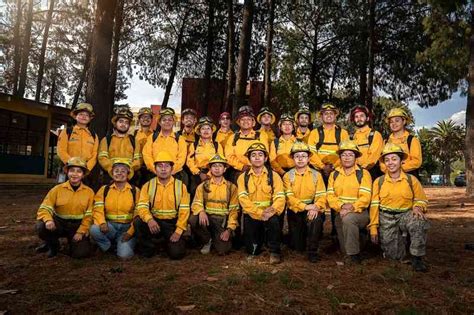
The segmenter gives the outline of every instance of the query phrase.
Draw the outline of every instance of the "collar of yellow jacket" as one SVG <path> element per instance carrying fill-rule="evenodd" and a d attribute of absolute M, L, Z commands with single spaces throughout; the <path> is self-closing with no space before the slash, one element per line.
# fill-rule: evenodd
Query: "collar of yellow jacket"
<path fill-rule="evenodd" d="M 214 146 L 213 142 L 212 137 L 210 138 L 208 142 L 204 142 L 202 138 L 200 136 L 199 139 L 198 145 L 205 146 L 213 145 L 211 146 L 215 147 Z"/>
<path fill-rule="evenodd" d="M 132 189 L 131 185 L 127 182 L 125 185 L 124 190 L 130 190 Z M 115 182 L 111 185 L 110 186 L 110 187 L 120 191 L 117 186 Z"/>
<path fill-rule="evenodd" d="M 410 134 L 410 132 L 409 131 L 405 129 L 403 135 L 399 137 L 395 137 L 393 133 L 390 134 L 389 139 L 400 139 L 404 138 L 407 139 Z"/>
<path fill-rule="evenodd" d="M 395 181 L 398 182 L 404 180 L 408 181 L 407 176 L 407 174 L 401 170 L 400 177 Z M 386 174 L 384 178 L 384 182 L 393 182 L 391 177 L 389 176 L 391 175 Z"/>
<path fill-rule="evenodd" d="M 169 181 L 164 185 L 163 185 L 157 177 L 156 181 L 157 185 L 164 186 L 162 187 L 167 187 L 171 185 L 174 185 L 174 180 L 175 180 L 173 176 L 171 176 Z"/>
<path fill-rule="evenodd" d="M 227 131 L 222 131 L 222 130 L 220 127 L 218 131 L 217 131 L 218 133 L 227 134 L 231 134 L 233 133 L 232 129 L 230 129 Z"/>
<path fill-rule="evenodd" d="M 252 129 L 247 135 L 244 135 L 240 130 L 240 138 L 254 138 L 256 133 L 256 131 Z"/>
<path fill-rule="evenodd" d="M 296 131 L 297 133 L 303 135 L 305 135 L 311 132 L 311 131 L 308 127 L 304 133 L 303 133 L 299 127 L 296 129 Z"/>
<path fill-rule="evenodd" d="M 92 134 L 88 127 L 81 127 L 77 125 L 74 125 L 73 128 L 73 130 L 84 130 L 90 134 L 91 136 Z"/>
<path fill-rule="evenodd" d="M 210 183 L 214 185 L 220 186 L 221 185 L 226 185 L 227 183 L 227 182 L 224 177 L 220 183 L 218 183 L 216 182 L 214 177 L 211 175 Z"/>
<path fill-rule="evenodd" d="M 153 133 L 153 131 L 150 127 L 148 130 L 149 131 L 144 131 L 141 127 L 138 131 L 138 133 L 142 133 L 148 136 L 149 135 Z"/>
<path fill-rule="evenodd" d="M 60 186 L 63 188 L 70 189 L 68 190 L 74 191 L 74 189 L 73 189 L 71 184 L 70 184 L 69 180 L 65 182 Z M 76 191 L 78 191 L 84 189 L 84 185 L 81 181 L 81 183 L 79 187 Z"/>
<path fill-rule="evenodd" d="M 365 133 L 370 131 L 372 129 L 367 125 L 364 126 L 356 129 L 356 133 Z"/>
<path fill-rule="evenodd" d="M 312 177 L 312 171 L 311 171 L 309 166 L 306 166 L 306 168 L 304 172 L 303 173 L 299 173 L 295 168 L 295 174 L 301 176 L 305 176 L 303 175 L 310 174 Z"/>
<path fill-rule="evenodd" d="M 264 166 L 262 170 L 262 173 L 259 175 L 256 174 L 253 167 L 249 170 L 249 174 L 252 175 L 257 176 L 261 176 L 267 174 L 268 172 L 267 168 Z"/>
<path fill-rule="evenodd" d="M 164 136 L 162 132 L 163 131 L 160 131 L 158 137 L 163 138 L 165 139 L 169 137 L 176 138 L 176 136 L 175 132 L 172 131 L 168 136 Z"/>
<path fill-rule="evenodd" d="M 279 140 L 282 142 L 294 142 L 296 141 L 296 137 L 293 135 L 292 134 L 288 140 L 285 140 L 283 136 L 283 135 L 279 137 Z"/>
<path fill-rule="evenodd" d="M 266 129 L 262 126 L 259 130 L 261 133 L 274 134 L 274 132 L 272 128 Z"/>
<path fill-rule="evenodd" d="M 361 170 L 360 166 L 356 164 L 352 169 L 349 174 L 346 175 L 346 174 L 342 166 L 337 167 L 335 170 L 336 171 L 338 171 L 340 175 L 349 176 L 353 174 L 357 170 Z"/>

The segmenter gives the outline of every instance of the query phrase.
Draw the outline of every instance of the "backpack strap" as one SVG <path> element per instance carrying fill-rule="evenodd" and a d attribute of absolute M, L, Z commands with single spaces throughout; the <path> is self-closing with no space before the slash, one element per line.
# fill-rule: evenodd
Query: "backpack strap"
<path fill-rule="evenodd" d="M 408 153 L 407 151 L 408 155 L 411 149 L 411 146 L 414 136 L 415 135 L 409 134 L 409 135 L 407 138 L 408 151 L 409 151 Z"/>
<path fill-rule="evenodd" d="M 206 208 L 206 204 L 208 199 L 208 195 L 211 191 L 210 190 L 210 183 L 209 179 L 206 179 L 203 183 L 203 204 L 204 212 Z"/>
<path fill-rule="evenodd" d="M 341 129 L 340 127 L 336 125 L 335 128 L 335 133 L 336 143 L 339 145 L 341 141 Z"/>
<path fill-rule="evenodd" d="M 280 142 L 279 137 L 275 137 L 274 141 L 276 152 L 278 152 L 279 144 Z"/>
<path fill-rule="evenodd" d="M 103 193 L 104 207 L 105 209 L 105 200 L 108 194 L 110 189 L 110 185 L 105 185 Z"/>
<path fill-rule="evenodd" d="M 68 141 L 69 140 L 71 136 L 73 131 L 73 127 L 67 127 L 66 129 L 66 133 L 68 137 Z"/>
<path fill-rule="evenodd" d="M 158 127 L 153 133 L 153 142 L 156 141 L 157 137 L 158 138 L 160 131 L 160 130 Z"/>
<path fill-rule="evenodd" d="M 230 202 L 232 193 L 232 183 L 230 181 L 226 181 L 227 194 L 226 198 L 227 210 L 229 211 L 230 206 Z"/>
<path fill-rule="evenodd" d="M 363 175 L 363 170 L 361 169 L 356 169 L 356 174 L 357 180 L 359 184 L 360 185 L 362 181 Z"/>
<path fill-rule="evenodd" d="M 372 129 L 369 133 L 368 138 L 368 143 L 369 147 L 370 147 L 373 141 L 375 133 L 376 132 Z"/>
<path fill-rule="evenodd" d="M 134 209 L 137 201 L 136 198 L 137 187 L 133 185 L 131 185 L 131 191 L 133 203 L 133 207 Z"/>
<path fill-rule="evenodd" d="M 236 146 L 236 144 L 240 137 L 240 132 L 235 132 L 234 135 L 233 139 L 232 146 Z"/>
<path fill-rule="evenodd" d="M 135 136 L 129 134 L 128 137 L 129 135 L 130 142 L 132 146 L 134 152 L 135 150 Z"/>
<path fill-rule="evenodd" d="M 260 131 L 256 131 L 255 134 L 254 140 L 260 140 L 261 131 L 260 133 Z"/>
<path fill-rule="evenodd" d="M 313 181 L 313 183 L 316 187 L 317 181 L 318 171 L 313 168 L 309 168 L 311 172 Z"/>
<path fill-rule="evenodd" d="M 295 180 L 296 174 L 296 170 L 297 169 L 293 168 L 288 171 L 288 175 L 290 183 L 293 185 Z"/>
<path fill-rule="evenodd" d="M 320 149 L 324 142 L 324 130 L 322 126 L 319 126 L 317 129 L 319 137 L 318 142 L 317 144 L 316 142 L 316 151 L 318 151 Z"/>
<path fill-rule="evenodd" d="M 150 211 L 154 204 L 156 196 L 157 186 L 157 179 L 158 178 L 154 177 L 149 181 L 148 193 L 150 206 Z"/>
<path fill-rule="evenodd" d="M 381 189 L 381 188 L 385 179 L 385 175 L 383 175 L 378 178 L 378 182 L 379 194 Z"/>
<path fill-rule="evenodd" d="M 250 176 L 249 171 L 246 171 L 244 174 L 244 181 L 245 189 L 247 192 L 248 194 L 248 184 Z"/>
<path fill-rule="evenodd" d="M 181 180 L 177 179 L 175 179 L 174 186 L 175 204 L 175 210 L 178 210 L 181 202 L 182 192 L 182 188 L 183 184 Z"/>
<path fill-rule="evenodd" d="M 339 175 L 339 171 L 335 170 L 333 173 L 333 180 L 335 183 L 336 180 Z"/>

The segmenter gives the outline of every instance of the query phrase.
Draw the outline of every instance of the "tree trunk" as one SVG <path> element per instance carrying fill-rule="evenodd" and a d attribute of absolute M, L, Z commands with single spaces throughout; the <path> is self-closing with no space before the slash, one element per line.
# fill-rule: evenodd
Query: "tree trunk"
<path fill-rule="evenodd" d="M 41 90 L 44 71 L 45 55 L 47 47 L 49 33 L 50 25 L 51 27 L 52 18 L 54 7 L 55 0 L 50 0 L 50 6 L 48 11 L 47 16 L 41 48 L 39 61 L 39 65 L 37 81 L 35 97 L 35 101 L 40 101 L 41 95 Z"/>
<path fill-rule="evenodd" d="M 233 107 L 234 99 L 235 77 L 235 50 L 234 19 L 233 4 L 233 0 L 227 0 L 228 21 L 227 44 L 228 42 L 227 55 L 227 76 L 226 99 L 225 104 L 224 111 L 231 111 Z"/>
<path fill-rule="evenodd" d="M 121 34 L 121 30 L 123 22 L 123 18 L 124 0 L 117 0 L 117 5 L 115 11 L 114 31 L 113 35 L 112 56 L 110 70 L 109 82 L 107 96 L 108 94 L 108 105 L 110 109 L 110 115 L 113 116 L 113 110 L 115 99 L 115 93 L 117 77 L 118 65 L 119 53 Z"/>
<path fill-rule="evenodd" d="M 450 163 L 447 163 L 444 167 L 444 182 L 445 186 L 451 186 L 451 182 L 450 178 L 451 172 L 451 167 Z"/>
<path fill-rule="evenodd" d="M 17 96 L 22 97 L 24 96 L 26 86 L 27 76 L 27 69 L 28 65 L 29 55 L 31 44 L 31 31 L 33 16 L 33 0 L 29 0 L 27 17 L 27 21 L 25 27 L 25 32 L 22 50 L 21 65 L 18 90 Z"/>
<path fill-rule="evenodd" d="M 264 80 L 264 106 L 269 107 L 271 99 L 271 70 L 272 50 L 272 46 L 274 30 L 274 23 L 275 1 L 273 0 L 268 0 L 269 4 L 269 18 L 267 32 L 267 42 L 265 59 Z"/>
<path fill-rule="evenodd" d="M 107 92 L 109 79 L 112 41 L 113 37 L 113 21 L 117 0 L 98 0 L 96 9 L 94 30 L 92 37 L 92 42 L 90 62 L 90 69 L 87 82 L 86 95 L 86 100 L 94 106 L 96 116 L 92 121 L 92 127 L 98 133 L 99 138 L 104 137 L 110 124 L 110 116 L 111 110 L 108 101 Z"/>
<path fill-rule="evenodd" d="M 238 109 L 239 108 L 244 105 L 245 101 L 249 61 L 250 53 L 251 35 L 252 31 L 253 9 L 254 4 L 252 0 L 245 0 L 243 10 L 243 18 L 240 36 L 240 41 L 238 63 L 237 69 L 236 84 L 236 101 L 233 107 L 232 114 L 233 117 L 236 117 Z"/>
<path fill-rule="evenodd" d="M 318 27 L 316 27 L 314 31 L 313 45 L 312 54 L 312 58 L 311 71 L 309 81 L 309 100 L 310 100 L 309 104 L 311 112 L 313 112 L 319 109 L 319 105 L 315 103 L 316 91 L 316 81 L 317 69 L 318 47 Z"/>
<path fill-rule="evenodd" d="M 207 47 L 206 58 L 204 80 L 205 78 L 204 85 L 204 94 L 203 101 L 201 105 L 200 111 L 202 116 L 207 116 L 208 110 L 207 112 L 209 101 L 210 95 L 210 90 L 212 70 L 212 61 L 214 41 L 214 25 L 215 5 L 214 0 L 209 0 L 208 9 L 208 18 L 207 41 Z"/>
<path fill-rule="evenodd" d="M 471 32 L 469 45 L 470 47 L 470 56 L 468 70 L 468 96 L 466 112 L 466 127 L 465 150 L 466 172 L 466 179 L 467 183 L 466 190 L 466 194 L 470 197 L 474 197 L 474 33 Z M 471 6 L 471 29 L 474 29 L 474 6 Z"/>
<path fill-rule="evenodd" d="M 374 68 L 375 54 L 374 50 L 375 42 L 375 16 L 376 0 L 369 0 L 369 27 L 368 34 L 369 32 L 368 41 L 368 67 L 367 90 L 366 100 L 365 104 L 371 111 L 373 107 L 373 99 L 374 77 Z"/>
<path fill-rule="evenodd" d="M 162 103 L 161 108 L 166 108 L 168 103 L 177 69 L 179 58 L 183 37 L 189 13 L 189 9 L 186 9 L 179 32 L 177 42 L 174 53 L 173 62 L 171 67 L 170 72 L 169 78 L 166 86 L 164 98 Z"/>
<path fill-rule="evenodd" d="M 80 76 L 78 85 L 75 92 L 73 102 L 71 108 L 73 109 L 75 108 L 77 104 L 83 88 L 84 83 L 86 80 L 87 73 L 90 65 L 91 50 L 92 44 L 92 32 L 90 31 L 88 35 L 87 44 L 87 48 L 83 64 L 83 68 Z"/>
<path fill-rule="evenodd" d="M 50 105 L 54 105 L 55 96 L 56 92 L 56 79 L 57 75 L 55 70 L 54 73 L 54 75 L 51 87 L 50 97 L 50 101 L 49 103 Z"/>
<path fill-rule="evenodd" d="M 13 95 L 17 95 L 18 91 L 18 81 L 20 69 L 21 57 L 21 43 L 20 32 L 22 16 L 22 0 L 17 0 L 17 10 L 13 41 L 14 45 L 14 68 L 13 83 L 12 81 L 13 87 Z"/>
<path fill-rule="evenodd" d="M 329 100 L 332 100 L 333 96 L 334 87 L 337 75 L 340 62 L 341 55 L 339 55 L 334 65 L 333 73 L 330 86 L 329 95 Z"/>

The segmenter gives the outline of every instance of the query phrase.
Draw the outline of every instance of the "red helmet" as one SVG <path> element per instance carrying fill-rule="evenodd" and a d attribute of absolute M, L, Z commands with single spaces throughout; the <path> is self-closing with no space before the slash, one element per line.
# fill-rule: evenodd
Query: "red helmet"
<path fill-rule="evenodd" d="M 350 112 L 350 121 L 353 122 L 354 122 L 354 117 L 356 113 L 361 112 L 365 113 L 365 114 L 367 117 L 367 121 L 370 122 L 373 118 L 372 112 L 365 106 L 363 105 L 357 105 L 353 107 Z"/>

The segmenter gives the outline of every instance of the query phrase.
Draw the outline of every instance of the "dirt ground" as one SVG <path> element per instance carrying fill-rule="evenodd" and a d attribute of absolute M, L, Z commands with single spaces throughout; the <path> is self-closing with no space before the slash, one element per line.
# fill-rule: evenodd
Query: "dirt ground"
<path fill-rule="evenodd" d="M 474 200 L 465 199 L 463 188 L 426 188 L 431 204 L 429 216 L 432 225 L 429 235 L 427 260 L 431 270 L 425 274 L 413 273 L 410 265 L 387 261 L 378 256 L 368 257 L 361 266 L 343 265 L 343 258 L 338 252 L 328 253 L 324 251 L 331 241 L 326 237 L 321 247 L 322 262 L 311 264 L 303 256 L 284 250 L 284 262 L 277 266 L 271 266 L 265 253 L 254 262 L 247 262 L 244 252 L 233 252 L 224 258 L 213 255 L 203 256 L 196 250 L 191 250 L 183 261 L 173 262 L 162 256 L 146 259 L 136 257 L 126 262 L 119 261 L 115 257 L 97 252 L 93 259 L 73 260 L 64 254 L 49 260 L 44 254 L 35 254 L 34 249 L 39 243 L 34 231 L 35 214 L 45 191 L 4 191 L 0 196 L 0 313 L 86 313 L 180 313 L 324 313 L 451 314 L 455 313 L 472 314 L 474 310 L 474 252 L 463 249 L 466 242 L 474 242 Z M 19 290 L 14 294 L 6 294 L 1 290 Z"/>

